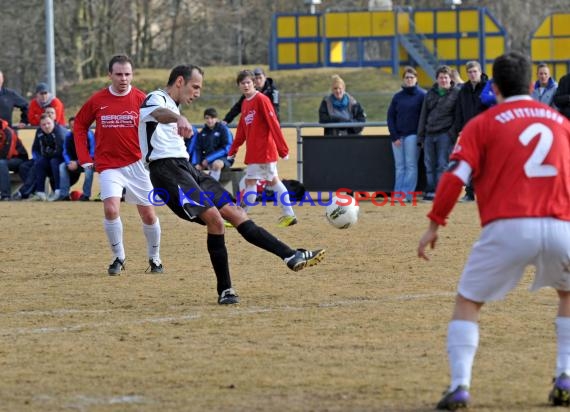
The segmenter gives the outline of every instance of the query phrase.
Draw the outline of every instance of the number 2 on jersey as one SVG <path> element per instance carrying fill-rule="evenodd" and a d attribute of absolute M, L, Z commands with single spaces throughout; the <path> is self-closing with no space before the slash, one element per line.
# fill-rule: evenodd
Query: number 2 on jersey
<path fill-rule="evenodd" d="M 519 136 L 519 141 L 526 147 L 534 138 L 538 136 L 539 141 L 531 155 L 524 165 L 525 174 L 530 178 L 537 177 L 551 177 L 557 175 L 557 170 L 555 166 L 542 163 L 547 156 L 551 148 L 553 141 L 553 134 L 551 129 L 542 123 L 533 123 L 524 130 Z"/>

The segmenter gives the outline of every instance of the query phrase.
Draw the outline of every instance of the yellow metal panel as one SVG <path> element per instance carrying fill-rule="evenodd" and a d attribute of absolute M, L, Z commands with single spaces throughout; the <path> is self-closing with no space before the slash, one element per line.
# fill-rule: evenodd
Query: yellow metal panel
<path fill-rule="evenodd" d="M 485 59 L 494 59 L 499 56 L 505 52 L 505 48 L 504 39 L 502 36 L 498 36 L 492 37 L 488 36 L 485 38 L 485 42 L 486 54 Z"/>
<path fill-rule="evenodd" d="M 336 42 L 331 42 L 330 45 L 330 62 L 335 63 L 342 63 L 344 60 L 344 42 L 340 41 Z"/>
<path fill-rule="evenodd" d="M 457 41 L 454 39 L 437 39 L 437 55 L 439 59 L 457 59 Z"/>
<path fill-rule="evenodd" d="M 531 39 L 531 56 L 534 61 L 546 61 L 552 59 L 551 48 L 551 39 Z"/>
<path fill-rule="evenodd" d="M 553 41 L 553 57 L 555 60 L 564 59 L 570 59 L 570 36 L 565 38 L 555 38 L 551 41 Z"/>
<path fill-rule="evenodd" d="M 483 72 L 487 74 L 490 80 L 492 77 L 492 63 L 488 63 L 490 64 L 485 64 L 483 68 L 484 68 Z"/>
<path fill-rule="evenodd" d="M 382 12 L 371 12 L 372 22 L 372 36 L 391 36 L 395 35 L 395 13 L 390 11 L 386 11 Z"/>
<path fill-rule="evenodd" d="M 316 16 L 299 16 L 298 23 L 298 33 L 299 37 L 314 37 L 318 36 L 318 20 Z"/>
<path fill-rule="evenodd" d="M 566 74 L 567 74 L 567 64 L 565 63 L 556 63 L 554 66 L 554 71 L 556 80 L 559 81 L 562 76 Z"/>
<path fill-rule="evenodd" d="M 418 84 L 422 87 L 426 89 L 427 89 L 431 88 L 434 83 L 432 79 L 420 66 L 416 67 L 415 68 L 418 74 Z"/>
<path fill-rule="evenodd" d="M 277 54 L 278 64 L 297 64 L 296 47 L 295 43 L 282 43 L 278 45 Z"/>
<path fill-rule="evenodd" d="M 479 32 L 479 12 L 476 10 L 459 10 L 459 32 Z"/>
<path fill-rule="evenodd" d="M 372 32 L 371 27 L 371 12 L 352 12 L 348 14 L 349 34 L 350 37 L 370 37 Z"/>
<path fill-rule="evenodd" d="M 399 60 L 408 60 L 409 58 L 408 54 L 405 48 L 403 47 L 399 47 Z"/>
<path fill-rule="evenodd" d="M 570 35 L 570 14 L 568 13 L 562 14 L 564 13 L 557 13 L 552 16 L 552 20 L 553 36 L 565 36 Z"/>
<path fill-rule="evenodd" d="M 409 33 L 410 31 L 410 17 L 411 19 L 410 13 L 398 13 L 397 16 L 397 24 L 398 32 L 402 34 L 405 33 Z"/>
<path fill-rule="evenodd" d="M 277 38 L 296 37 L 296 20 L 294 16 L 281 16 L 277 18 Z"/>
<path fill-rule="evenodd" d="M 454 11 L 440 11 L 436 13 L 437 22 L 436 27 L 438 33 L 454 33 L 457 31 L 457 27 L 456 12 Z"/>
<path fill-rule="evenodd" d="M 326 13 L 325 18 L 326 30 L 325 37 L 348 37 L 348 20 L 347 13 Z"/>
<path fill-rule="evenodd" d="M 479 60 L 479 39 L 475 38 L 464 38 L 459 40 L 460 44 L 460 59 L 468 59 Z"/>
<path fill-rule="evenodd" d="M 415 15 L 414 20 L 416 31 L 417 33 L 421 33 L 428 34 L 434 33 L 434 16 L 433 12 L 416 12 Z"/>
<path fill-rule="evenodd" d="M 299 63 L 303 64 L 314 63 L 318 63 L 319 61 L 318 50 L 319 44 L 315 42 L 311 43 L 299 43 Z"/>
<path fill-rule="evenodd" d="M 434 53 L 434 42 L 431 40 L 427 39 L 423 41 L 423 42 L 427 49 L 432 53 Z"/>
<path fill-rule="evenodd" d="M 499 28 L 498 27 L 489 16 L 485 15 L 485 32 L 488 33 L 496 33 L 500 32 Z"/>
<path fill-rule="evenodd" d="M 548 16 L 550 17 L 545 18 L 541 25 L 537 30 L 534 35 L 536 37 L 546 37 L 550 36 L 551 30 L 551 28 L 552 16 Z"/>

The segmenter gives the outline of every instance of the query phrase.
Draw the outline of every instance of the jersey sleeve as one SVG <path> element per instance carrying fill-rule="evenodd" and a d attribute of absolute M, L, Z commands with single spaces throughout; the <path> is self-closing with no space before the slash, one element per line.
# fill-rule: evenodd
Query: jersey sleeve
<path fill-rule="evenodd" d="M 147 95 L 141 106 L 140 111 L 140 122 L 153 121 L 157 121 L 151 114 L 157 109 L 166 107 L 166 98 L 154 92 L 152 92 Z"/>
<path fill-rule="evenodd" d="M 73 133 L 73 137 L 75 141 L 76 151 L 80 165 L 86 164 L 95 162 L 87 146 L 88 138 L 88 132 L 91 125 L 95 120 L 95 115 L 92 109 L 92 100 L 90 99 L 83 105 L 75 117 Z"/>
<path fill-rule="evenodd" d="M 486 138 L 484 120 L 483 116 L 470 120 L 462 131 L 458 139 L 449 160 L 464 161 L 468 163 L 474 174 L 479 170 L 481 154 Z"/>

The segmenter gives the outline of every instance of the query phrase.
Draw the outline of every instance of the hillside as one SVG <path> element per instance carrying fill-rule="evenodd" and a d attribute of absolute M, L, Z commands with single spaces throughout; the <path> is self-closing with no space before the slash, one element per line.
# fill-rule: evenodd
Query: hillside
<path fill-rule="evenodd" d="M 318 107 L 323 96 L 330 92 L 330 76 L 336 73 L 344 79 L 347 86 L 347 92 L 354 96 L 364 107 L 370 121 L 386 121 L 386 112 L 392 95 L 400 88 L 400 80 L 383 70 L 374 68 L 334 68 L 291 70 L 269 72 L 265 66 L 266 72 L 277 84 L 281 93 L 281 117 L 283 122 L 318 122 Z M 239 91 L 235 83 L 235 77 L 240 68 L 233 66 L 205 68 L 204 88 L 201 98 L 190 107 L 184 107 L 183 112 L 195 123 L 201 122 L 203 110 L 207 107 L 216 107 L 222 118 L 239 96 Z M 94 91 L 107 85 L 109 79 L 105 77 L 90 80 L 66 87 L 58 92 L 58 96 L 66 104 L 66 113 L 68 117 L 74 115 L 82 104 Z M 169 73 L 168 69 L 140 69 L 135 72 L 134 84 L 143 90 L 150 91 L 165 85 Z"/>

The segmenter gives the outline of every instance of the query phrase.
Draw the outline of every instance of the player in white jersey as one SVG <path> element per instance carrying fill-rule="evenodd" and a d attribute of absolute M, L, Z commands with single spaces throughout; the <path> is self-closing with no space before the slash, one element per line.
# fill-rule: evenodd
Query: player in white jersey
<path fill-rule="evenodd" d="M 183 140 L 192 135 L 192 127 L 186 118 L 180 114 L 179 105 L 191 103 L 200 96 L 203 78 L 203 69 L 192 65 L 176 66 L 171 72 L 166 88 L 152 92 L 147 97 L 140 109 L 139 137 L 143 158 L 148 164 L 154 191 L 149 197 L 155 196 L 167 205 L 176 215 L 185 220 L 205 225 L 207 229 L 207 247 L 217 280 L 218 304 L 234 304 L 240 301 L 232 285 L 224 233 L 224 219 L 230 222 L 247 241 L 280 257 L 291 270 L 297 271 L 320 262 L 324 257 L 324 249 L 311 250 L 293 249 L 253 222 L 218 181 L 195 168 L 191 163 Z"/>

